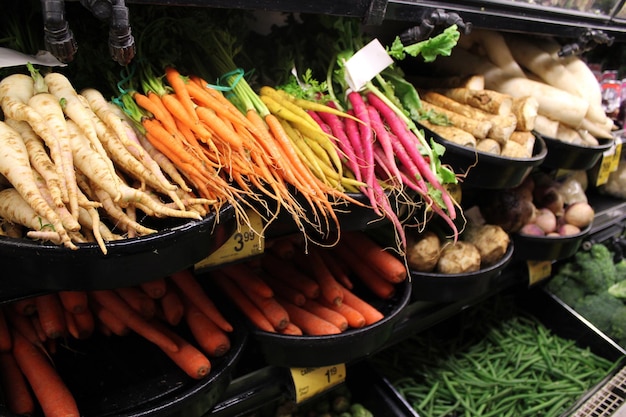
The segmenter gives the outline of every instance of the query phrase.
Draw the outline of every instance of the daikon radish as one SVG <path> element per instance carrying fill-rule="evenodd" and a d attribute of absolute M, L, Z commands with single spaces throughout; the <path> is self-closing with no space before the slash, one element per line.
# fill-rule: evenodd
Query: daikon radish
<path fill-rule="evenodd" d="M 502 33 L 496 31 L 483 29 L 473 29 L 468 37 L 481 47 L 490 61 L 498 67 L 502 69 L 507 76 L 516 77 L 524 77 L 524 72 L 513 56 L 508 46 Z"/>
<path fill-rule="evenodd" d="M 559 140 L 564 142 L 569 143 L 576 145 L 584 146 L 585 144 L 584 140 L 580 135 L 577 130 L 562 123 L 559 123 L 556 136 L 555 138 Z"/>
<path fill-rule="evenodd" d="M 455 112 L 427 102 L 422 100 L 422 106 L 424 110 L 433 112 L 444 115 L 446 116 L 448 120 L 453 126 L 472 134 L 477 139 L 482 139 L 486 138 L 490 129 L 491 129 L 492 123 L 487 120 L 478 120 L 467 117 Z"/>
<path fill-rule="evenodd" d="M 550 138 L 556 138 L 559 122 L 551 119 L 545 116 L 538 114 L 535 119 L 535 123 L 534 130 L 543 136 Z"/>
<path fill-rule="evenodd" d="M 532 96 L 538 101 L 538 113 L 550 118 L 571 126 L 580 126 L 588 110 L 589 104 L 585 99 L 544 83 L 526 78 L 516 77 L 513 78 L 494 80 L 494 84 L 491 88 L 517 98 L 528 96 Z"/>
<path fill-rule="evenodd" d="M 611 131 L 614 127 L 614 123 L 612 119 L 608 118 L 608 121 L 606 125 L 600 125 L 589 120 L 586 117 L 578 127 L 580 129 L 585 130 L 595 137 L 598 138 L 610 139 L 613 138 Z"/>
<path fill-rule="evenodd" d="M 71 241 L 61 221 L 56 213 L 47 203 L 43 198 L 40 193 L 33 176 L 33 171 L 29 161 L 26 147 L 20 135 L 12 128 L 4 122 L 0 120 L 0 174 L 5 177 L 28 203 L 38 215 L 47 220 L 52 225 L 66 247 L 73 249 L 77 248 Z"/>

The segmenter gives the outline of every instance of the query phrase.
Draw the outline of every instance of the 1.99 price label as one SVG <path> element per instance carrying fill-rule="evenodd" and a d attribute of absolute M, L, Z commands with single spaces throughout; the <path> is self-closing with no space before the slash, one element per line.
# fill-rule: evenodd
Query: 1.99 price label
<path fill-rule="evenodd" d="M 324 392 L 332 387 L 345 381 L 346 375 L 346 369 L 345 364 L 339 364 L 326 366 L 309 368 L 289 368 L 294 385 L 296 404 Z"/>
<path fill-rule="evenodd" d="M 249 224 L 241 224 L 237 229 L 223 245 L 205 259 L 195 264 L 195 270 L 197 271 L 207 267 L 225 264 L 259 255 L 264 252 L 264 238 L 262 234 L 263 226 L 263 222 L 259 214 L 253 211 L 247 212 Z"/>

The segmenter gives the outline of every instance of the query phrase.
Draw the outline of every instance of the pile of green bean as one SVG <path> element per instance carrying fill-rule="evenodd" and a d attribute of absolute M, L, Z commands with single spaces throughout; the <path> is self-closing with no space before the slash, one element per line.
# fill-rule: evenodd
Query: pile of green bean
<path fill-rule="evenodd" d="M 497 300 L 463 313 L 464 317 L 444 323 L 395 345 L 372 358 L 372 363 L 381 374 L 387 377 L 420 416 L 456 417 L 461 416 L 499 417 L 514 416 L 559 416 L 611 371 L 617 364 L 576 345 L 574 341 L 556 336 L 535 318 L 515 309 L 513 301 Z"/>

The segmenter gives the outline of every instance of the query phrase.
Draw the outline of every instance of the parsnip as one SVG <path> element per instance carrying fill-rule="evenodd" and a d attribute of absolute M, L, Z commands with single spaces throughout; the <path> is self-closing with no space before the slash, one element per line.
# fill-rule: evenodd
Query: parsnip
<path fill-rule="evenodd" d="M 71 241 L 60 219 L 56 213 L 47 203 L 41 195 L 34 179 L 32 168 L 29 161 L 26 147 L 20 135 L 12 128 L 4 122 L 0 120 L 0 174 L 7 178 L 12 185 L 42 219 L 46 219 L 52 225 L 66 247 L 73 249 L 77 248 Z"/>
<path fill-rule="evenodd" d="M 455 112 L 427 102 L 422 100 L 422 108 L 427 111 L 432 111 L 436 113 L 445 115 L 453 126 L 472 134 L 476 139 L 483 139 L 487 137 L 488 133 L 492 126 L 492 122 L 485 120 L 478 120 L 467 117 Z"/>

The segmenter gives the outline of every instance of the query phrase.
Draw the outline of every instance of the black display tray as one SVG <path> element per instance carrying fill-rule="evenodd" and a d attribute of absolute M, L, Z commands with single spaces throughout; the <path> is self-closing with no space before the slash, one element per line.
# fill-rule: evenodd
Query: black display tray
<path fill-rule="evenodd" d="M 510 158 L 484 152 L 449 141 L 424 126 L 420 125 L 428 138 L 432 138 L 438 143 L 446 147 L 444 155 L 440 158 L 442 163 L 451 166 L 457 176 L 461 177 L 463 185 L 477 188 L 492 189 L 502 189 L 513 188 L 521 184 L 534 168 L 542 164 L 547 154 L 546 145 L 542 137 L 536 135 L 532 158 Z"/>
<path fill-rule="evenodd" d="M 588 226 L 579 233 L 569 236 L 555 237 L 533 236 L 516 233 L 512 233 L 512 240 L 515 246 L 514 258 L 520 260 L 533 260 L 540 261 L 547 260 L 556 261 L 568 258 L 576 253 L 582 243 L 589 234 L 592 226 Z"/>
<path fill-rule="evenodd" d="M 591 169 L 598 161 L 604 152 L 610 149 L 614 143 L 614 139 L 598 139 L 599 144 L 595 146 L 586 146 L 569 143 L 561 140 L 540 135 L 544 139 L 547 149 L 547 154 L 541 166 L 556 169 L 583 170 Z"/>
<path fill-rule="evenodd" d="M 242 353 L 248 339 L 248 333 L 241 323 L 233 322 L 234 331 L 230 334 L 231 348 L 223 357 L 211 358 L 212 368 L 208 376 L 201 380 L 192 379 L 179 368 L 155 345 L 133 333 L 126 336 L 105 336 L 98 334 L 84 340 L 70 340 L 67 344 L 59 345 L 53 359 L 58 372 L 74 396 L 82 417 L 199 417 L 205 414 L 218 402 L 232 380 L 232 373 Z M 8 412 L 0 400 L 0 415 L 4 417 L 19 417 Z M 179 326 L 180 333 L 188 340 L 193 340 L 184 327 Z M 43 416 L 39 411 L 33 417 Z"/>
<path fill-rule="evenodd" d="M 397 289 L 393 297 L 387 300 L 375 298 L 362 291 L 356 293 L 382 312 L 385 317 L 378 322 L 358 329 L 349 329 L 337 335 L 311 336 L 297 336 L 271 333 L 252 328 L 252 336 L 258 344 L 265 361 L 271 365 L 286 367 L 315 367 L 354 362 L 366 357 L 379 349 L 391 337 L 395 325 L 403 316 L 404 307 L 408 304 L 412 291 L 410 283 L 406 281 L 396 285 Z"/>
<path fill-rule="evenodd" d="M 85 290 L 124 287 L 155 279 L 185 268 L 203 259 L 224 243 L 236 227 L 235 211 L 233 205 L 225 205 L 219 213 L 211 213 L 202 220 L 193 220 L 165 219 L 158 232 L 150 235 L 113 241 L 106 244 L 108 253 L 104 255 L 97 244 L 78 244 L 78 249 L 72 250 L 62 246 L 25 239 L 17 239 L 0 236 L 0 258 L 5 266 L 2 276 L 3 283 L 0 289 L 0 301 L 5 301 L 39 292 L 63 290 Z"/>

